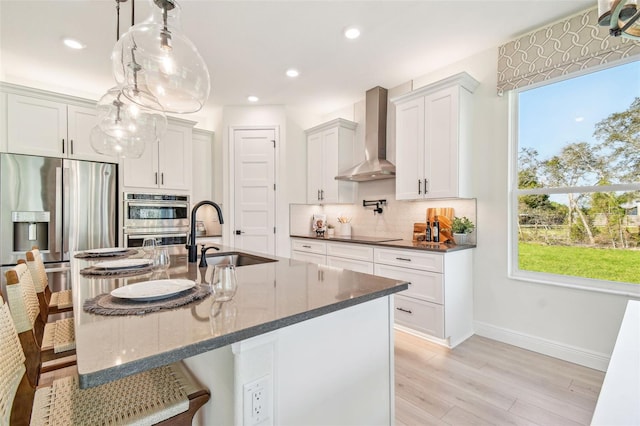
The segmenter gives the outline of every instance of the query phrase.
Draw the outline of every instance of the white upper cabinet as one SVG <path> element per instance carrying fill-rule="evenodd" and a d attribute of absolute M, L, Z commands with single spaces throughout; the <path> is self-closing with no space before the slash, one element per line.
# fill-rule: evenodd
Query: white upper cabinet
<path fill-rule="evenodd" d="M 396 106 L 396 200 L 465 197 L 472 197 L 469 172 L 470 140 L 467 133 L 470 125 L 472 93 L 479 83 L 466 73 L 462 73 L 391 100 Z"/>
<path fill-rule="evenodd" d="M 165 134 L 160 140 L 147 143 L 142 157 L 135 159 L 123 159 L 124 186 L 132 188 L 165 189 L 188 191 L 191 185 L 192 161 L 192 132 L 193 122 L 170 122 L 175 120 L 171 118 Z"/>
<path fill-rule="evenodd" d="M 199 129 L 193 129 L 192 142 L 192 150 L 193 164 L 192 171 L 191 200 L 192 205 L 201 200 L 214 200 L 214 176 L 215 168 L 214 159 L 213 132 Z"/>
<path fill-rule="evenodd" d="M 340 181 L 333 179 L 341 172 L 355 165 L 358 161 L 355 151 L 354 140 L 357 123 L 342 119 L 337 119 L 312 128 L 306 131 L 307 139 L 307 202 L 311 204 L 324 203 L 355 203 L 356 189 L 354 182 Z"/>
<path fill-rule="evenodd" d="M 38 98 L 39 92 L 33 91 L 33 97 L 15 93 L 7 93 L 7 122 L 6 127 L 7 151 L 13 153 L 106 162 L 117 162 L 116 158 L 98 154 L 91 148 L 90 139 L 91 130 L 96 124 L 96 111 L 94 105 L 87 101 L 84 105 L 78 105 L 74 98 L 74 104 L 69 103 L 67 98 L 61 95 L 59 100 L 53 95 L 44 93 Z"/>

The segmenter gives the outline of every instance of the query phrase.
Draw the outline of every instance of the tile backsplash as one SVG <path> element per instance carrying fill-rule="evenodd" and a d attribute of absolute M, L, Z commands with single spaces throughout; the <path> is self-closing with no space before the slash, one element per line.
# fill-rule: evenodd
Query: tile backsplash
<path fill-rule="evenodd" d="M 436 207 L 453 207 L 457 217 L 467 216 L 477 227 L 476 214 L 476 199 L 453 199 L 426 201 L 398 201 L 387 196 L 380 197 L 368 196 L 367 200 L 387 199 L 387 205 L 383 206 L 383 214 L 374 214 L 373 207 L 363 207 L 361 199 L 358 204 L 334 204 L 324 205 L 290 204 L 290 234 L 303 235 L 312 233 L 312 218 L 313 214 L 321 213 L 326 214 L 328 224 L 336 225 L 338 216 L 346 216 L 351 218 L 352 235 L 402 238 L 410 241 L 413 237 L 413 223 L 426 221 L 426 209 Z M 470 243 L 476 243 L 476 231 L 470 235 Z"/>

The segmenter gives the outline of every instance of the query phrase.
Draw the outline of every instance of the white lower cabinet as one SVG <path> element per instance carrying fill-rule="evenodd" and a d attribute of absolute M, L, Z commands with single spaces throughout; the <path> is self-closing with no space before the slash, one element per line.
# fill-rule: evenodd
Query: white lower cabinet
<path fill-rule="evenodd" d="M 444 318 L 444 309 L 443 305 L 421 301 L 410 297 L 406 297 L 399 294 L 395 296 L 395 323 L 405 326 L 409 328 L 441 339 L 445 339 Z"/>
<path fill-rule="evenodd" d="M 320 264 L 326 264 L 326 243 L 321 241 L 316 241 L 308 239 L 291 239 L 291 258 L 297 260 Z"/>
<path fill-rule="evenodd" d="M 395 319 L 397 325 L 409 331 L 452 347 L 456 346 L 473 334 L 472 250 L 464 250 L 445 253 L 422 252 L 415 250 L 401 250 L 382 248 L 374 248 L 375 274 L 386 277 L 410 282 L 409 289 L 395 295 Z"/>
<path fill-rule="evenodd" d="M 326 264 L 329 266 L 340 268 L 362 273 L 373 274 L 374 272 L 374 267 L 373 263 L 365 261 L 344 258 L 331 256 L 326 256 Z"/>
<path fill-rule="evenodd" d="M 405 249 L 398 249 L 344 242 L 329 242 L 310 239 L 291 238 L 292 259 L 301 260 L 409 282 L 408 289 L 395 295 L 395 323 L 399 328 L 453 348 L 473 334 L 472 250 L 462 250 L 444 253 Z"/>

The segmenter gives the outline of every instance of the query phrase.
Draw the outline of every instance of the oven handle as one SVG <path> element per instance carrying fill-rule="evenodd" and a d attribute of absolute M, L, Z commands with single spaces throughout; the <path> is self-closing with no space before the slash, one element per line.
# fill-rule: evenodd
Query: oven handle
<path fill-rule="evenodd" d="M 137 202 L 125 201 L 126 206 L 135 207 L 171 207 L 188 208 L 189 204 L 187 203 L 165 202 L 157 202 L 153 203 L 149 202 L 146 203 L 142 202 Z"/>
<path fill-rule="evenodd" d="M 142 233 L 138 234 L 125 234 L 127 239 L 135 239 L 154 238 L 177 237 L 182 237 L 182 236 L 186 237 L 189 235 L 186 233 L 176 233 L 160 234 L 150 233 L 152 234 L 146 233 Z"/>

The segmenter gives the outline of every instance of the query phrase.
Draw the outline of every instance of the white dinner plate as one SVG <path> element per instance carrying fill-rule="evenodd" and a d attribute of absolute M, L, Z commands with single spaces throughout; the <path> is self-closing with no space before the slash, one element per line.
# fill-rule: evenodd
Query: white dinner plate
<path fill-rule="evenodd" d="M 109 248 L 101 248 L 95 249 L 85 250 L 85 253 L 92 254 L 108 254 L 123 253 L 129 250 L 126 248 L 115 247 L 111 247 Z"/>
<path fill-rule="evenodd" d="M 121 259 L 119 260 L 115 260 L 109 261 L 99 262 L 94 265 L 93 264 L 94 268 L 106 270 L 133 269 L 146 267 L 152 264 L 153 261 L 150 259 Z"/>
<path fill-rule="evenodd" d="M 169 297 L 194 287 L 196 282 L 183 279 L 166 279 L 164 280 L 155 280 L 137 283 L 114 289 L 110 294 L 115 297 L 143 301 L 157 300 Z"/>

